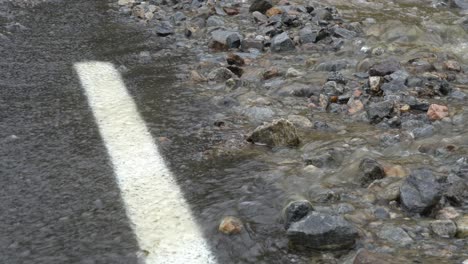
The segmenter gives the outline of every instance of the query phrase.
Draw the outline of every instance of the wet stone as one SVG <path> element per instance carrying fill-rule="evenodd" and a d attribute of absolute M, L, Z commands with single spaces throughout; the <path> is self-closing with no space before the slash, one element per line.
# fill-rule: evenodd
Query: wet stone
<path fill-rule="evenodd" d="M 244 66 L 245 62 L 243 58 L 242 57 L 238 55 L 233 53 L 230 53 L 226 56 L 226 60 L 229 65 L 231 65 Z"/>
<path fill-rule="evenodd" d="M 218 50 L 225 50 L 233 48 L 237 48 L 240 47 L 242 38 L 240 34 L 238 32 L 221 30 L 216 30 L 210 33 L 212 38 L 210 45 L 211 48 Z"/>
<path fill-rule="evenodd" d="M 357 230 L 353 225 L 346 221 L 343 217 L 324 213 L 312 212 L 299 221 L 291 224 L 287 231 L 287 235 L 288 237 L 295 247 L 307 249 L 328 250 L 333 250 L 344 249 L 353 247 L 358 236 Z"/>
<path fill-rule="evenodd" d="M 257 11 L 261 13 L 264 13 L 273 6 L 270 0 L 253 0 L 251 6 L 250 4 L 249 11 L 252 12 Z"/>
<path fill-rule="evenodd" d="M 390 59 L 381 62 L 372 66 L 369 70 L 369 75 L 372 76 L 385 76 L 393 73 L 399 70 L 400 70 L 401 66 L 399 62 L 395 59 Z"/>
<path fill-rule="evenodd" d="M 157 23 L 155 28 L 156 32 L 159 36 L 167 36 L 173 34 L 174 34 L 174 29 L 172 25 L 169 21 L 162 21 L 158 23 Z"/>
<path fill-rule="evenodd" d="M 415 213 L 421 214 L 428 213 L 432 208 L 438 202 L 441 197 L 441 185 L 436 179 L 432 172 L 428 170 L 424 169 L 419 169 L 417 170 L 413 170 L 410 175 L 405 180 L 400 188 L 400 200 L 403 207 L 410 212 Z"/>
<path fill-rule="evenodd" d="M 218 16 L 211 16 L 207 19 L 206 24 L 206 26 L 209 27 L 219 27 L 224 25 L 225 24 L 224 19 Z"/>
<path fill-rule="evenodd" d="M 464 214 L 466 215 L 464 215 L 456 220 L 457 231 L 456 236 L 459 238 L 468 238 L 468 215 Z"/>
<path fill-rule="evenodd" d="M 374 124 L 378 123 L 384 119 L 386 117 L 391 117 L 392 113 L 393 113 L 394 105 L 393 101 L 386 100 L 388 101 L 384 101 L 375 103 L 371 103 L 367 108 L 367 114 L 370 121 Z"/>
<path fill-rule="evenodd" d="M 431 104 L 429 107 L 427 114 L 428 118 L 432 121 L 439 120 L 443 119 L 443 118 L 448 116 L 448 107 L 443 105 Z"/>
<path fill-rule="evenodd" d="M 360 178 L 361 186 L 365 187 L 367 186 L 375 180 L 381 179 L 385 177 L 384 169 L 383 168 L 376 160 L 370 158 L 366 158 L 361 161 L 361 162 L 359 166 L 361 176 Z"/>
<path fill-rule="evenodd" d="M 312 205 L 309 201 L 305 200 L 300 200 L 302 201 L 295 201 L 288 204 L 284 210 L 283 216 L 285 229 L 288 229 L 291 224 L 300 220 L 306 216 L 309 212 L 313 211 L 313 209 Z"/>
<path fill-rule="evenodd" d="M 339 84 L 345 84 L 347 83 L 347 79 L 345 78 L 341 72 L 331 72 L 328 74 L 327 81 L 333 81 Z"/>
<path fill-rule="evenodd" d="M 271 43 L 271 50 L 274 52 L 278 52 L 291 51 L 295 49 L 295 45 L 294 43 L 289 37 L 287 33 L 288 32 L 284 32 L 280 34 L 275 36 L 272 40 Z"/>
<path fill-rule="evenodd" d="M 392 244 L 396 245 L 407 246 L 413 243 L 414 242 L 412 238 L 410 237 L 406 231 L 399 227 L 395 227 L 390 225 L 385 225 L 377 232 L 377 236 L 382 239 L 392 243 Z"/>
<path fill-rule="evenodd" d="M 243 229 L 243 225 L 241 220 L 235 217 L 231 216 L 226 216 L 228 217 L 223 218 L 219 226 L 218 230 L 223 233 L 229 235 L 237 234 L 241 233 L 242 229 Z"/>
<path fill-rule="evenodd" d="M 390 214 L 388 210 L 387 209 L 382 207 L 379 207 L 374 210 L 374 215 L 377 219 L 381 219 L 381 220 L 385 219 L 389 219 L 390 218 Z"/>
<path fill-rule="evenodd" d="M 232 71 L 227 68 L 221 67 L 222 68 L 218 68 L 210 72 L 207 77 L 208 77 L 209 80 L 212 81 L 222 82 L 232 78 L 237 78 L 237 77 Z"/>
<path fill-rule="evenodd" d="M 453 221 L 449 220 L 435 220 L 437 221 L 432 221 L 430 224 L 431 230 L 438 236 L 444 238 L 450 238 L 454 237 L 457 231 L 457 227 Z"/>
<path fill-rule="evenodd" d="M 300 140 L 295 127 L 292 123 L 284 119 L 279 119 L 269 123 L 265 124 L 256 128 L 246 140 L 252 143 L 258 143 L 263 144 L 274 147 L 275 146 L 299 146 Z"/>
<path fill-rule="evenodd" d="M 317 35 L 317 31 L 309 27 L 305 27 L 299 31 L 299 35 L 301 43 L 315 43 L 316 41 Z"/>
<path fill-rule="evenodd" d="M 435 128 L 431 125 L 425 125 L 422 127 L 413 128 L 412 133 L 415 139 L 427 138 L 428 137 L 432 136 L 434 133 Z"/>

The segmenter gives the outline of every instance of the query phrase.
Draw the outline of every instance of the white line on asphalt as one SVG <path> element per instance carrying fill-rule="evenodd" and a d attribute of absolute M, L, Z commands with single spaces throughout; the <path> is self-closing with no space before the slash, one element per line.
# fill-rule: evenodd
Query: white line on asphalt
<path fill-rule="evenodd" d="M 74 65 L 86 94 L 108 152 L 112 161 L 117 179 L 126 208 L 127 215 L 137 237 L 140 249 L 148 254 L 145 260 L 145 264 L 162 264 L 166 263 L 177 264 L 199 264 L 217 263 L 201 233 L 181 192 L 158 150 L 156 145 L 125 86 L 119 73 L 111 63 L 99 62 L 81 62 Z"/>

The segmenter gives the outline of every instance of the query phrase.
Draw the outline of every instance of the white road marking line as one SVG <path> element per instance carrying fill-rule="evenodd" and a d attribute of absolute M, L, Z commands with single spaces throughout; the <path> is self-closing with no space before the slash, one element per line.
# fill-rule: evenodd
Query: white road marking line
<path fill-rule="evenodd" d="M 127 215 L 132 223 L 140 248 L 148 254 L 145 260 L 145 264 L 199 264 L 217 263 L 195 222 L 188 206 L 164 161 L 158 150 L 156 145 L 125 86 L 119 73 L 111 63 L 99 62 L 81 62 L 74 65 L 76 71 L 84 88 L 102 137 L 112 161 L 117 179 L 126 208 Z"/>

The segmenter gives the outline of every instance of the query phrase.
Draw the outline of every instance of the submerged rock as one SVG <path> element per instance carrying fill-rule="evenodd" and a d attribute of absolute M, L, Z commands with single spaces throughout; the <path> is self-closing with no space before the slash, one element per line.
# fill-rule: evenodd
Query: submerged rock
<path fill-rule="evenodd" d="M 174 30 L 172 24 L 168 21 L 162 21 L 158 23 L 155 28 L 157 35 L 162 36 L 167 36 L 173 34 L 174 34 Z"/>
<path fill-rule="evenodd" d="M 431 104 L 428 109 L 427 114 L 428 117 L 431 121 L 440 120 L 449 115 L 448 108 L 448 107 L 443 105 Z"/>
<path fill-rule="evenodd" d="M 361 175 L 360 180 L 362 186 L 365 187 L 367 186 L 375 180 L 384 178 L 385 176 L 384 168 L 375 160 L 370 158 L 366 158 L 361 161 L 359 167 Z"/>
<path fill-rule="evenodd" d="M 437 220 L 430 223 L 430 226 L 433 232 L 440 237 L 447 238 L 449 238 L 454 237 L 457 231 L 457 227 L 453 221 L 449 220 Z"/>
<path fill-rule="evenodd" d="M 388 225 L 385 225 L 377 234 L 378 237 L 392 243 L 396 245 L 406 246 L 414 242 L 412 238 L 401 228 Z"/>
<path fill-rule="evenodd" d="M 218 230 L 223 233 L 226 234 L 230 235 L 234 234 L 238 234 L 242 231 L 243 227 L 242 221 L 239 219 L 235 217 L 231 216 L 224 217 L 220 224 Z"/>
<path fill-rule="evenodd" d="M 460 218 L 456 220 L 457 232 L 457 234 L 456 234 L 458 238 L 468 238 L 468 215 L 465 215 Z"/>
<path fill-rule="evenodd" d="M 291 224 L 287 231 L 287 235 L 293 245 L 299 248 L 323 250 L 333 250 L 344 249 L 353 247 L 358 236 L 358 230 L 341 216 L 327 214 L 316 212 L 311 212 L 299 221 Z"/>
<path fill-rule="evenodd" d="M 424 169 L 419 169 L 411 172 L 410 176 L 407 177 L 403 183 L 400 189 L 400 198 L 402 206 L 407 210 L 413 213 L 417 213 L 422 214 L 427 213 L 439 200 L 441 196 L 441 184 L 437 182 L 431 171 Z"/>
<path fill-rule="evenodd" d="M 269 123 L 257 127 L 247 139 L 247 141 L 254 143 L 258 143 L 263 144 L 270 146 L 299 146 L 300 140 L 295 127 L 292 123 L 284 119 L 279 119 Z"/>
<path fill-rule="evenodd" d="M 237 77 L 232 71 L 227 68 L 223 67 L 215 69 L 208 74 L 208 76 L 207 76 L 210 81 L 216 81 L 220 82 L 225 81 L 232 78 L 237 78 Z"/>

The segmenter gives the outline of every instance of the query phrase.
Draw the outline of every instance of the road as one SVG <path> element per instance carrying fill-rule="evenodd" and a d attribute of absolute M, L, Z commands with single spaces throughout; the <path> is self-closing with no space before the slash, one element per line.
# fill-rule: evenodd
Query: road
<path fill-rule="evenodd" d="M 0 41 L 0 143 L 1 202 L 0 207 L 0 263 L 215 263 L 199 229 L 181 192 L 159 152 L 156 144 L 118 70 L 119 62 L 115 60 L 131 46 L 136 50 L 148 48 L 141 46 L 147 36 L 142 32 L 118 24 L 110 18 L 106 1 L 85 0 L 81 1 L 52 1 L 32 7 L 20 7 L 6 3 L 2 8 L 3 37 Z"/>

